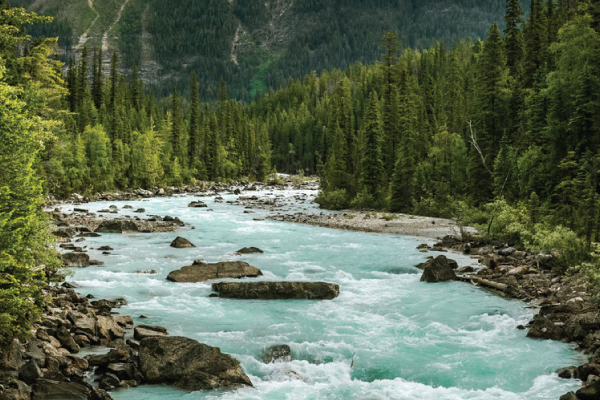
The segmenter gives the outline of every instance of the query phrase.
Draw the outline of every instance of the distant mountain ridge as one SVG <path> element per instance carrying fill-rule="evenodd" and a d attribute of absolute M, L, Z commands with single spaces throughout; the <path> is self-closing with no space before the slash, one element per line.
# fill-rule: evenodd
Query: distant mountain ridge
<path fill-rule="evenodd" d="M 55 17 L 54 24 L 31 28 L 32 34 L 59 36 L 62 51 L 67 59 L 83 47 L 103 47 L 106 63 L 114 49 L 119 52 L 123 70 L 136 65 L 145 81 L 161 95 L 166 95 L 174 86 L 185 92 L 192 71 L 196 71 L 199 77 L 202 96 L 208 100 L 217 98 L 220 77 L 228 83 L 229 95 L 234 98 L 247 101 L 269 88 L 285 84 L 290 76 L 299 79 L 312 70 L 343 68 L 356 61 L 370 63 L 380 57 L 379 41 L 385 32 L 393 31 L 401 35 L 404 45 L 419 48 L 427 48 L 440 39 L 449 44 L 461 38 L 485 38 L 490 24 L 496 22 L 502 25 L 505 8 L 505 0 L 328 0 L 147 0 L 9 0 L 12 5 Z M 524 10 L 529 3 L 524 0 Z"/>

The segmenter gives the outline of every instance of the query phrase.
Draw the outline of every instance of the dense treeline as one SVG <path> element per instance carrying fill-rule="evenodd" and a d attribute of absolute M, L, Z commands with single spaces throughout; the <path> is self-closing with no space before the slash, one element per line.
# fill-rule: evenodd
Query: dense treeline
<path fill-rule="evenodd" d="M 170 107 L 164 109 L 156 104 L 154 94 L 147 94 L 134 66 L 129 83 L 125 76 L 118 73 L 117 53 L 113 53 L 109 77 L 104 77 L 101 50 L 94 50 L 92 56 L 84 48 L 80 63 L 70 63 L 67 75 L 67 87 L 69 91 L 65 107 L 69 111 L 64 120 L 64 131 L 49 145 L 43 156 L 41 167 L 49 192 L 61 195 L 77 192 L 88 193 L 123 188 L 147 188 L 156 186 L 189 184 L 199 180 L 231 179 L 245 177 L 263 180 L 270 169 L 270 150 L 268 134 L 265 124 L 249 116 L 243 104 L 228 99 L 226 84 L 221 81 L 219 102 L 210 108 L 200 103 L 198 79 L 192 75 L 190 86 L 192 95 L 184 118 L 183 99 L 176 91 L 170 96 Z"/>
<path fill-rule="evenodd" d="M 441 42 L 426 50 L 400 49 L 400 42 L 391 32 L 383 40 L 384 57 L 374 67 L 353 64 L 344 72 L 337 70 L 290 81 L 286 89 L 270 93 L 251 106 L 252 112 L 268 121 L 273 148 L 272 159 L 278 170 L 319 172 L 324 182 L 319 200 L 323 206 L 337 208 L 352 206 L 437 216 L 454 216 L 465 205 L 487 207 L 498 213 L 493 229 L 514 229 L 514 238 L 520 240 L 535 230 L 538 223 L 560 225 L 576 231 L 590 242 L 597 241 L 600 233 L 598 178 L 600 158 L 600 7 L 598 2 L 581 1 L 576 6 L 564 0 L 532 0 L 531 12 L 525 22 L 518 0 L 509 0 L 504 33 L 494 23 L 485 42 L 464 40 L 447 49 Z M 507 203 L 513 210 L 503 215 Z"/>

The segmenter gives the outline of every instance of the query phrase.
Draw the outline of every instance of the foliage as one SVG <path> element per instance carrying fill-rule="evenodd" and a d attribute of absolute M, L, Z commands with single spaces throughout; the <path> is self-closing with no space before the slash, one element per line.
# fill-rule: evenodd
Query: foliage
<path fill-rule="evenodd" d="M 317 203 L 323 208 L 334 210 L 340 210 L 345 209 L 349 207 L 350 203 L 346 189 L 339 189 L 334 191 L 328 192 L 320 192 L 315 201 Z"/>

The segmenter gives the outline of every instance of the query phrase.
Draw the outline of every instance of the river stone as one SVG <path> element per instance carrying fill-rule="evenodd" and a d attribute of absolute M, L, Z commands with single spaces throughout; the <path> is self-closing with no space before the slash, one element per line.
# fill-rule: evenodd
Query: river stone
<path fill-rule="evenodd" d="M 453 268 L 456 262 L 452 260 L 448 260 L 445 256 L 441 255 L 431 260 L 425 264 L 423 273 L 421 279 L 422 282 L 441 282 L 450 281 L 456 279 L 456 276 L 454 272 Z"/>
<path fill-rule="evenodd" d="M 577 379 L 579 376 L 578 367 L 574 366 L 572 366 L 568 367 L 562 368 L 556 371 L 557 375 L 561 378 L 566 379 Z"/>
<path fill-rule="evenodd" d="M 209 264 L 199 263 L 195 265 L 184 267 L 179 270 L 173 271 L 167 276 L 167 280 L 175 282 L 202 282 L 213 279 L 253 277 L 262 276 L 261 270 L 252 266 L 245 262 L 220 262 Z"/>
<path fill-rule="evenodd" d="M 236 252 L 237 255 L 252 254 L 260 254 L 264 253 L 261 249 L 254 247 L 244 247 Z"/>
<path fill-rule="evenodd" d="M 204 208 L 209 207 L 204 202 L 200 201 L 192 201 L 188 206 L 188 207 L 195 208 Z"/>
<path fill-rule="evenodd" d="M 339 294 L 339 285 L 323 282 L 276 282 L 264 281 L 262 282 L 224 282 L 214 283 L 212 287 L 214 291 L 219 292 L 219 297 L 224 298 L 253 299 L 297 299 L 320 300 L 330 300 L 336 298 Z"/>
<path fill-rule="evenodd" d="M 22 347 L 16 339 L 8 344 L 0 346 L 0 379 L 7 378 L 17 378 L 19 369 L 21 366 L 23 361 L 22 358 Z"/>
<path fill-rule="evenodd" d="M 90 264 L 90 258 L 88 254 L 84 253 L 67 253 L 62 255 L 63 265 L 65 267 L 74 267 L 79 268 L 88 267 Z"/>
<path fill-rule="evenodd" d="M 118 377 L 115 375 L 111 373 L 105 373 L 100 380 L 99 384 L 99 388 L 106 390 L 113 390 L 119 387 L 121 383 Z"/>
<path fill-rule="evenodd" d="M 98 355 L 94 355 L 89 358 L 88 362 L 90 366 L 104 366 L 112 363 L 125 362 L 129 361 L 131 356 L 130 356 L 129 352 L 124 349 L 112 349 L 106 354 Z"/>
<path fill-rule="evenodd" d="M 562 396 L 561 396 L 559 400 L 578 400 L 578 398 L 575 394 L 574 392 L 569 392 Z"/>
<path fill-rule="evenodd" d="M 38 379 L 33 387 L 33 398 L 36 400 L 88 400 L 92 393 L 89 388 L 81 384 L 74 382 L 61 382 L 44 379 Z"/>
<path fill-rule="evenodd" d="M 42 377 L 42 373 L 37 363 L 32 359 L 26 363 L 20 368 L 19 373 L 19 378 L 27 384 L 31 384 L 41 377 Z"/>
<path fill-rule="evenodd" d="M 133 221 L 126 219 L 117 219 L 113 220 L 107 220 L 102 222 L 95 232 L 108 233 L 136 232 L 140 230 L 137 225 Z"/>
<path fill-rule="evenodd" d="M 276 345 L 269 347 L 264 351 L 263 356 L 263 361 L 267 364 L 274 362 L 280 361 L 281 362 L 292 361 L 291 348 L 287 345 Z"/>
<path fill-rule="evenodd" d="M 600 400 L 600 381 L 596 381 L 589 385 L 580 389 L 576 393 L 576 398 L 580 400 Z"/>
<path fill-rule="evenodd" d="M 250 379 L 243 371 L 238 361 L 229 355 L 221 353 L 220 349 L 203 344 L 189 338 L 181 337 L 168 337 L 151 337 L 143 339 L 140 344 L 139 355 L 139 369 L 145 375 L 146 383 L 155 384 L 167 383 L 182 389 L 193 391 L 222 388 L 237 388 L 245 386 L 252 386 Z"/>
<path fill-rule="evenodd" d="M 188 240 L 186 239 L 181 237 L 177 237 L 170 245 L 171 247 L 178 248 L 186 248 L 197 247 Z"/>
<path fill-rule="evenodd" d="M 139 340 L 143 340 L 144 338 L 158 336 L 166 336 L 168 332 L 166 328 L 158 326 L 154 326 L 141 324 L 134 328 L 134 339 Z"/>

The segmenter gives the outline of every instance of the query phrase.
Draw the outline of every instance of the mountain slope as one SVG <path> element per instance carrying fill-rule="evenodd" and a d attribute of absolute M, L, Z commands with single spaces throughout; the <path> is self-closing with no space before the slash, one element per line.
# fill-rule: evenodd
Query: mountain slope
<path fill-rule="evenodd" d="M 420 48 L 428 47 L 436 40 L 442 39 L 449 44 L 462 37 L 484 38 L 490 23 L 502 23 L 505 6 L 505 0 L 491 0 L 484 2 L 472 0 L 208 0 L 200 2 L 189 0 L 11 0 L 13 5 L 56 17 L 56 23 L 49 27 L 33 27 L 33 33 L 60 35 L 64 52 L 70 54 L 83 39 L 88 46 L 101 46 L 104 40 L 105 50 L 119 50 L 123 68 L 139 67 L 145 80 L 163 95 L 174 87 L 185 90 L 191 71 L 195 70 L 200 78 L 202 97 L 213 100 L 218 94 L 218 81 L 222 76 L 228 84 L 230 96 L 246 101 L 270 87 L 282 85 L 291 77 L 300 78 L 312 70 L 343 68 L 355 61 L 369 63 L 379 58 L 381 51 L 377 43 L 386 31 L 394 31 L 402 36 L 404 45 Z M 88 34 L 84 39 L 79 38 L 87 30 Z"/>

